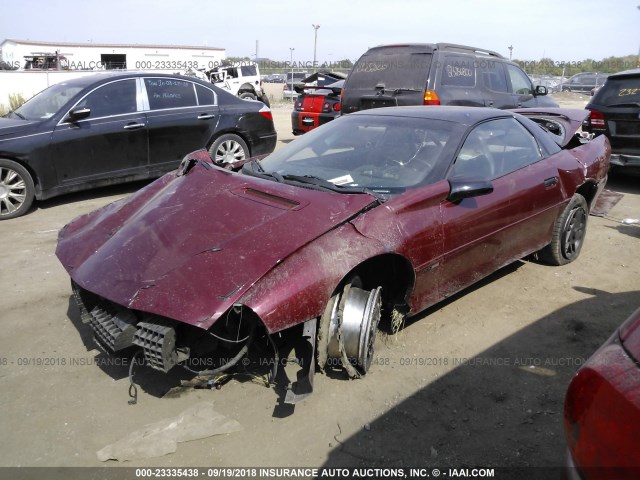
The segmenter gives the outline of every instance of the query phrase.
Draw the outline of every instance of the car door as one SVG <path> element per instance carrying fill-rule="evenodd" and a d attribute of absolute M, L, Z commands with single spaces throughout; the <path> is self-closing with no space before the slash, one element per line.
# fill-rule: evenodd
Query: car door
<path fill-rule="evenodd" d="M 138 81 L 134 78 L 116 80 L 99 86 L 81 99 L 69 110 L 90 109 L 88 117 L 74 121 L 67 114 L 55 128 L 51 136 L 51 159 L 54 164 L 60 184 L 85 183 L 110 177 L 135 176 L 143 175 L 147 168 L 148 158 L 146 120 L 140 99 Z"/>
<path fill-rule="evenodd" d="M 466 179 L 480 179 L 491 180 L 493 193 L 466 199 L 455 203 L 447 201 L 442 204 L 443 232 L 445 250 L 440 276 L 440 292 L 447 297 L 496 270 L 543 247 L 551 237 L 551 229 L 563 199 L 563 194 L 559 184 L 558 171 L 551 159 L 545 157 L 533 134 L 512 116 L 480 123 L 469 133 L 447 178 L 462 181 Z"/>
<path fill-rule="evenodd" d="M 481 62 L 478 70 L 482 76 L 483 87 L 484 105 L 490 107 L 501 109 L 515 108 L 515 102 L 508 82 L 504 63 L 493 59 L 488 59 Z"/>
<path fill-rule="evenodd" d="M 219 119 L 219 112 L 217 104 L 217 96 L 213 90 L 191 81 L 177 78 L 165 77 L 147 77 L 143 79 L 148 104 L 147 117 L 148 126 L 150 167 L 153 172 L 159 174 L 176 168 L 185 155 L 197 149 L 205 148 L 212 137 Z"/>

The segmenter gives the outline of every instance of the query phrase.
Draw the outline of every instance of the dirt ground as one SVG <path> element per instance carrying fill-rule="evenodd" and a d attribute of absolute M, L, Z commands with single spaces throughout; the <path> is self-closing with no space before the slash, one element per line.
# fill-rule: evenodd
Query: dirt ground
<path fill-rule="evenodd" d="M 565 445 L 562 424 L 563 395 L 574 372 L 640 304 L 640 226 L 620 224 L 623 218 L 640 218 L 640 179 L 612 176 L 607 187 L 625 195 L 605 218 L 590 217 L 586 242 L 579 259 L 566 267 L 553 267 L 519 260 L 470 289 L 408 321 L 400 333 L 392 337 L 378 336 L 375 362 L 365 379 L 352 381 L 316 374 L 314 394 L 291 411 L 277 407 L 278 394 L 248 378 L 236 378 L 219 390 L 189 390 L 164 398 L 165 393 L 189 375 L 176 371 L 167 376 L 143 367 L 135 375 L 140 387 L 138 405 L 128 405 L 128 368 L 93 364 L 101 355 L 92 345 L 90 328 L 82 324 L 71 297 L 68 277 L 54 255 L 57 231 L 74 217 L 130 194 L 142 184 L 102 189 L 45 201 L 27 216 L 0 223 L 0 235 L 4 246 L 0 252 L 0 316 L 3 333 L 0 338 L 0 466 L 101 466 L 96 451 L 147 424 L 176 415 L 200 401 L 212 402 L 217 411 L 242 423 L 241 432 L 179 444 L 175 453 L 152 459 L 105 463 L 114 466 L 341 466 L 428 466 L 437 467 L 560 466 L 564 463 Z M 291 139 L 290 106 L 274 106 L 280 146 Z M 582 109 L 586 100 L 572 97 L 562 100 Z"/>

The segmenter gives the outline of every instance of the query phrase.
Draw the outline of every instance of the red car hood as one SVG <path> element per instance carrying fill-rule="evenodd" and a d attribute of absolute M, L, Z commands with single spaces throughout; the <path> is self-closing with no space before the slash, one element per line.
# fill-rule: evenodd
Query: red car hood
<path fill-rule="evenodd" d="M 134 309 L 156 314 L 201 327 L 207 328 L 259 279 L 286 257 L 332 228 L 344 222 L 375 201 L 370 195 L 329 193 L 296 187 L 229 172 L 220 168 L 197 165 L 186 175 L 168 174 L 130 197 L 74 220 L 60 232 L 56 254 L 75 282 L 84 288 L 116 303 Z"/>

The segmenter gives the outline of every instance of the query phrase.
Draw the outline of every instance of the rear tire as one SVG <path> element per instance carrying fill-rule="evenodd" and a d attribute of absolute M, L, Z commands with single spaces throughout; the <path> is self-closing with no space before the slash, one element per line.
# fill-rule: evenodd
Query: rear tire
<path fill-rule="evenodd" d="M 539 258 L 546 263 L 559 266 L 567 264 L 575 260 L 579 255 L 585 238 L 588 215 L 588 206 L 585 198 L 581 195 L 576 193 L 572 198 L 560 217 L 556 220 L 553 230 L 551 243 L 539 252 Z"/>
<path fill-rule="evenodd" d="M 252 93 L 247 92 L 240 94 L 239 97 L 240 98 L 244 100 L 256 100 L 256 96 Z"/>
<path fill-rule="evenodd" d="M 209 152 L 211 158 L 215 164 L 232 164 L 236 162 L 244 160 L 250 156 L 249 150 L 243 139 L 237 135 L 233 134 L 224 134 L 216 139 L 210 147 Z"/>
<path fill-rule="evenodd" d="M 30 208 L 33 202 L 35 194 L 34 182 L 29 172 L 21 165 L 13 161 L 4 159 L 0 159 L 0 220 L 10 219 L 24 215 Z"/>

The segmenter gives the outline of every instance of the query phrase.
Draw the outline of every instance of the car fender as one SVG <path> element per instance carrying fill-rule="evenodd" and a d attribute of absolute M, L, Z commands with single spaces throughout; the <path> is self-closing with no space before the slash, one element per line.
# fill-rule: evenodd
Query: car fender
<path fill-rule="evenodd" d="M 384 252 L 384 245 L 375 239 L 363 236 L 352 224 L 348 222 L 332 230 L 285 258 L 267 274 L 254 284 L 251 289 L 237 301 L 252 309 L 261 319 L 270 333 L 277 332 L 321 315 L 329 299 L 348 274 L 365 261 Z"/>

